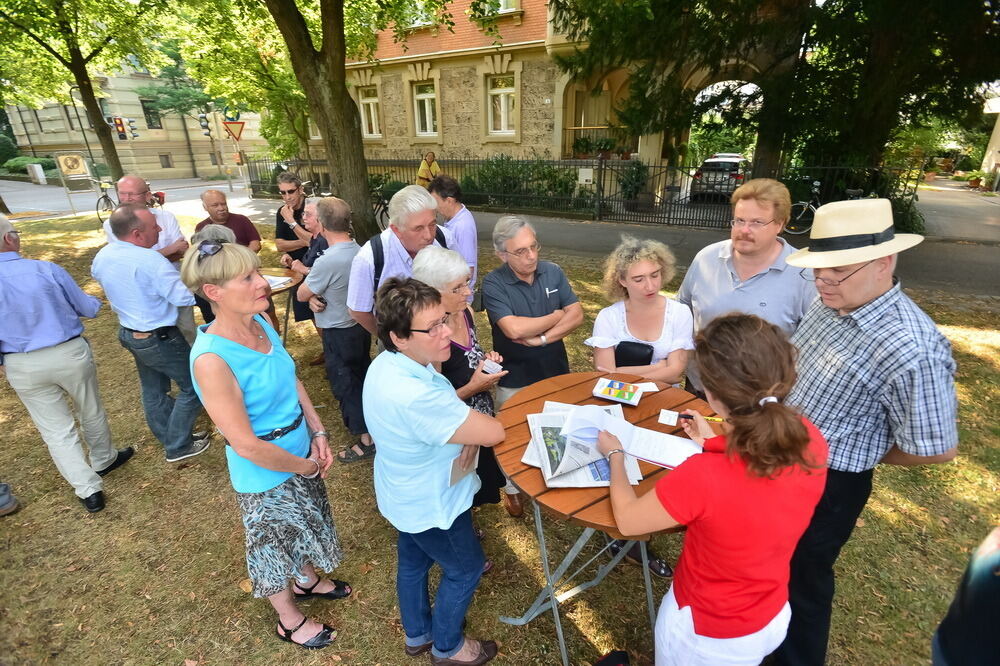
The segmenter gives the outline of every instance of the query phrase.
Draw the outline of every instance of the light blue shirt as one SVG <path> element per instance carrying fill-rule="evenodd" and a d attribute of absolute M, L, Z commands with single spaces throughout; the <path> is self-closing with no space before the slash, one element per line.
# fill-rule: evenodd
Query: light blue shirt
<path fill-rule="evenodd" d="M 787 265 L 786 258 L 796 249 L 778 237 L 783 247 L 776 259 L 767 269 L 742 281 L 733 265 L 731 240 L 722 241 L 705 247 L 695 256 L 678 291 L 677 300 L 691 307 L 696 334 L 717 316 L 733 313 L 743 313 L 756 315 L 781 328 L 788 336 L 792 335 L 817 294 L 815 282 L 801 278 L 799 268 Z M 686 376 L 696 387 L 702 388 L 696 365 L 692 363 L 687 367 Z"/>
<path fill-rule="evenodd" d="M 127 241 L 107 244 L 95 256 L 90 273 L 101 285 L 122 327 L 137 331 L 150 331 L 160 327 L 177 325 L 177 306 L 194 305 L 194 297 L 181 281 L 177 269 L 162 255 L 154 250 L 140 247 Z"/>
<path fill-rule="evenodd" d="M 460 211 L 446 223 L 446 227 L 455 238 L 454 248 L 449 244 L 449 248 L 459 252 L 471 268 L 471 273 L 469 285 L 471 290 L 475 289 L 477 277 L 478 255 L 478 241 L 477 226 L 473 215 L 463 204 Z M 470 293 L 467 300 L 471 302 L 474 294 Z"/>
<path fill-rule="evenodd" d="M 190 354 L 190 364 L 194 389 L 200 399 L 205 400 L 194 373 L 194 361 L 202 354 L 213 353 L 227 363 L 240 388 L 252 429 L 258 437 L 292 424 L 301 412 L 298 396 L 294 362 L 282 345 L 278 333 L 258 314 L 255 319 L 260 323 L 271 344 L 271 350 L 267 353 L 258 352 L 223 337 L 206 332 L 209 325 L 200 326 Z M 243 493 L 264 492 L 275 487 L 291 477 L 292 473 L 266 469 L 238 455 L 232 447 L 227 445 L 226 452 L 231 481 L 235 491 Z M 310 439 L 304 418 L 299 428 L 270 442 L 297 456 L 307 457 L 310 450 Z"/>
<path fill-rule="evenodd" d="M 376 357 L 366 375 L 363 392 L 363 408 L 368 431 L 378 448 L 374 464 L 374 482 L 378 507 L 383 516 L 400 532 L 417 533 L 433 528 L 448 529 L 459 515 L 470 508 L 474 495 L 482 484 L 475 473 L 466 475 L 453 486 L 449 486 L 452 464 L 462 451 L 462 445 L 448 443 L 456 431 L 467 419 L 471 408 L 458 397 L 451 383 L 431 366 L 422 366 L 402 353 L 386 351 Z"/>
<path fill-rule="evenodd" d="M 375 269 L 373 253 L 370 240 L 363 245 L 352 261 L 346 302 L 348 308 L 357 312 L 373 312 L 375 295 L 374 280 Z M 384 256 L 384 263 L 378 286 L 382 286 L 387 279 L 394 277 L 407 278 L 412 276 L 413 259 L 390 227 L 380 233 Z M 455 239 L 447 227 L 440 227 L 449 249 L 455 249 Z M 438 245 L 436 238 L 431 244 Z"/>
<path fill-rule="evenodd" d="M 23 258 L 16 252 L 1 252 L 0 258 L 0 359 L 2 364 L 2 354 L 30 352 L 59 344 L 82 334 L 83 329 L 78 317 L 95 317 L 102 303 L 99 298 L 85 294 L 65 270 L 54 263 Z"/>

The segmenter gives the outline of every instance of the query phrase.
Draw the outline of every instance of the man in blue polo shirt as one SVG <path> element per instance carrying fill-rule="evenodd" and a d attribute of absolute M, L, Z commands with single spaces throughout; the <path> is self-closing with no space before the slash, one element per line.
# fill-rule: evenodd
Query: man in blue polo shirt
<path fill-rule="evenodd" d="M 491 324 L 494 349 L 504 357 L 504 369 L 509 372 L 497 385 L 496 404 L 498 409 L 518 390 L 540 380 L 569 372 L 568 358 L 562 339 L 578 327 L 583 321 L 582 307 L 561 268 L 554 263 L 539 261 L 540 246 L 533 227 L 523 218 L 516 216 L 503 216 L 497 221 L 493 233 L 494 248 L 503 265 L 486 276 L 482 282 L 483 301 Z M 524 513 L 516 488 L 508 482 L 504 495 L 504 503 L 508 512 L 515 517 Z"/>

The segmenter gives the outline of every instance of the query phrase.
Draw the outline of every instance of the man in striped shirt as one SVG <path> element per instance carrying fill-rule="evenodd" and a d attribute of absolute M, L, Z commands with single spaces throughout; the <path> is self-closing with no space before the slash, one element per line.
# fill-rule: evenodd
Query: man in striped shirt
<path fill-rule="evenodd" d="M 893 274 L 898 253 L 924 240 L 918 234 L 894 234 L 890 202 L 882 198 L 831 203 L 818 209 L 808 247 L 789 256 L 786 263 L 803 268 L 804 277 L 815 281 L 820 297 L 805 314 L 791 340 L 799 350 L 797 384 L 787 399 L 816 424 L 829 443 L 829 468 L 825 491 L 792 560 L 789 589 L 792 617 L 786 639 L 775 655 L 777 664 L 824 664 L 834 590 L 833 567 L 871 493 L 873 470 L 878 463 L 908 466 L 943 463 L 954 459 L 957 449 L 957 401 L 953 378 L 956 367 L 949 344 L 930 318 L 904 294 Z"/>

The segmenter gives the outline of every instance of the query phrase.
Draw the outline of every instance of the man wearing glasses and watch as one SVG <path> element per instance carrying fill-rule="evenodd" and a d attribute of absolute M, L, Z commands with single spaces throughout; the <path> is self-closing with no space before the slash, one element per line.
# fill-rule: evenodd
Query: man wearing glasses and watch
<path fill-rule="evenodd" d="M 816 287 L 810 282 L 800 279 L 798 270 L 787 266 L 786 257 L 796 250 L 779 236 L 791 215 L 791 200 L 789 192 L 781 182 L 767 178 L 751 179 L 732 193 L 733 214 L 731 237 L 703 248 L 694 258 L 678 291 L 677 300 L 689 306 L 693 313 L 695 334 L 717 316 L 737 312 L 756 315 L 781 328 L 786 334 L 791 335 L 816 295 Z M 687 366 L 687 388 L 700 394 L 702 388 L 695 365 Z"/>

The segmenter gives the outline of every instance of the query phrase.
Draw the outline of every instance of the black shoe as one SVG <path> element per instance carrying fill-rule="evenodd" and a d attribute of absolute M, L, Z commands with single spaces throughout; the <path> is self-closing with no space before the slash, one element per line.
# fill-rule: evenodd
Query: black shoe
<path fill-rule="evenodd" d="M 105 508 L 105 499 L 102 491 L 98 491 L 85 498 L 80 498 L 80 500 L 88 512 L 93 513 L 99 512 Z"/>
<path fill-rule="evenodd" d="M 133 456 L 135 451 L 133 447 L 126 447 L 128 448 L 118 450 L 116 459 L 108 466 L 101 470 L 96 471 L 97 474 L 102 477 L 126 463 Z"/>

